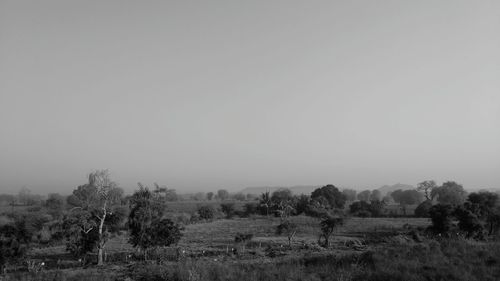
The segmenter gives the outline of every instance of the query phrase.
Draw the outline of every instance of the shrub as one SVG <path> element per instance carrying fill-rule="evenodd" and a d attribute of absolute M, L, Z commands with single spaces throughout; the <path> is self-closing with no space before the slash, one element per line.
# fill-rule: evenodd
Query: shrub
<path fill-rule="evenodd" d="M 200 206 L 197 211 L 198 214 L 201 219 L 210 220 L 214 218 L 215 214 L 215 210 L 212 206 L 208 205 L 203 205 L 205 206 Z"/>
<path fill-rule="evenodd" d="M 228 219 L 232 218 L 235 212 L 235 204 L 231 202 L 227 203 L 222 203 L 220 206 L 222 211 Z"/>
<path fill-rule="evenodd" d="M 452 216 L 454 209 L 451 205 L 438 204 L 431 207 L 429 212 L 432 222 L 432 229 L 435 233 L 446 234 L 448 233 L 452 226 L 452 222 L 453 216 Z"/>
<path fill-rule="evenodd" d="M 247 217 L 251 215 L 257 214 L 261 214 L 261 212 L 259 208 L 259 204 L 257 203 L 246 203 L 243 208 L 243 214 L 246 218 Z"/>

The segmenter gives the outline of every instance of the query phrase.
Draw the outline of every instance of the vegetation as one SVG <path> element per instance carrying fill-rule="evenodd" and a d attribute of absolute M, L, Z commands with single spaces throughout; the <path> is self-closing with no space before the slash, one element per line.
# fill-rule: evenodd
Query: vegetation
<path fill-rule="evenodd" d="M 464 196 L 459 184 L 447 182 L 440 186 L 430 181 L 422 183 L 415 190 L 397 190 L 390 195 L 399 205 L 393 204 L 378 191 L 360 192 L 362 200 L 356 201 L 356 192 L 341 190 L 332 185 L 323 186 L 308 194 L 295 195 L 288 188 L 262 194 L 259 198 L 237 194 L 204 194 L 199 201 L 182 201 L 193 197 L 176 194 L 174 190 L 155 184 L 152 190 L 140 183 L 133 194 L 125 197 L 119 187 L 111 181 L 107 171 L 96 171 L 89 176 L 88 182 L 77 187 L 68 198 L 53 193 L 44 200 L 34 201 L 26 198 L 40 198 L 25 190 L 16 196 L 4 198 L 32 205 L 10 206 L 0 213 L 0 266 L 4 274 L 1 280 L 316 280 L 496 280 L 500 278 L 499 257 L 500 204 L 498 195 L 490 192 L 475 192 Z M 402 207 L 410 209 L 413 205 L 417 219 L 410 213 L 403 217 L 391 218 L 387 208 Z M 99 267 L 88 266 L 92 264 L 103 265 Z"/>

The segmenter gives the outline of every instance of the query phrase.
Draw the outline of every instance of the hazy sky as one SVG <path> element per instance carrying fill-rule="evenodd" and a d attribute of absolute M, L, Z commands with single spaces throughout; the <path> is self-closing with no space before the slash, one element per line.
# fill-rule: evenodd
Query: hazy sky
<path fill-rule="evenodd" d="M 500 1 L 233 1 L 42 1 L 0 0 L 0 192 L 14 192 L 25 186 L 36 192 L 68 192 L 86 181 L 86 174 L 95 169 L 109 168 L 113 178 L 129 192 L 136 187 L 136 182 L 164 184 L 181 191 L 228 189 L 234 191 L 250 186 L 318 185 L 331 183 L 339 186 L 373 188 L 398 182 L 412 184 L 428 179 L 458 181 L 468 188 L 500 188 Z"/>

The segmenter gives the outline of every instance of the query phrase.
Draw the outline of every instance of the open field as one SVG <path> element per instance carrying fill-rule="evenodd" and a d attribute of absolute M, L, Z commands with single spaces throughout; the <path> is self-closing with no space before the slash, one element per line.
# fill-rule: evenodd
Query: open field
<path fill-rule="evenodd" d="M 37 274 L 25 273 L 12 274 L 4 280 L 187 280 L 237 280 L 241 281 L 260 280 L 306 280 L 310 281 L 325 280 L 359 281 L 364 280 L 409 280 L 422 281 L 426 280 L 495 281 L 500 277 L 500 244 L 496 242 L 480 242 L 469 240 L 438 240 L 422 237 L 419 241 L 412 239 L 409 230 L 423 229 L 430 224 L 429 219 L 405 218 L 352 218 L 336 230 L 331 248 L 311 247 L 317 239 L 319 220 L 304 216 L 292 217 L 293 222 L 300 226 L 292 250 L 284 246 L 286 238 L 275 235 L 275 228 L 280 219 L 260 217 L 226 219 L 187 225 L 183 231 L 184 235 L 178 245 L 182 249 L 189 255 L 179 261 L 155 262 L 110 260 L 104 268 L 85 268 L 75 263 L 67 269 L 47 270 Z M 108 253 L 133 253 L 134 249 L 128 244 L 126 234 L 110 239 L 107 246 Z M 39 259 L 53 256 L 62 259 L 73 259 L 63 251 L 65 246 L 59 246 L 33 250 L 30 257 Z M 241 250 L 241 246 L 234 242 L 235 233 L 254 233 L 253 239 L 244 250 L 234 254 L 230 248 Z M 346 241 L 360 241 L 364 247 L 360 249 L 346 246 Z M 366 238 L 378 234 L 382 239 L 377 241 Z"/>

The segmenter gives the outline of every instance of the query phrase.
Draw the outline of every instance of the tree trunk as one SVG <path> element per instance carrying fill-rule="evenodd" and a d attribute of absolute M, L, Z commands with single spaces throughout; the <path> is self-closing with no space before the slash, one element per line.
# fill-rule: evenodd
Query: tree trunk
<path fill-rule="evenodd" d="M 103 229 L 104 224 L 107 213 L 106 208 L 106 203 L 105 201 L 103 208 L 103 214 L 101 218 L 100 217 L 99 233 L 98 252 L 98 266 L 100 266 L 104 264 L 103 257 L 104 242 Z"/>

